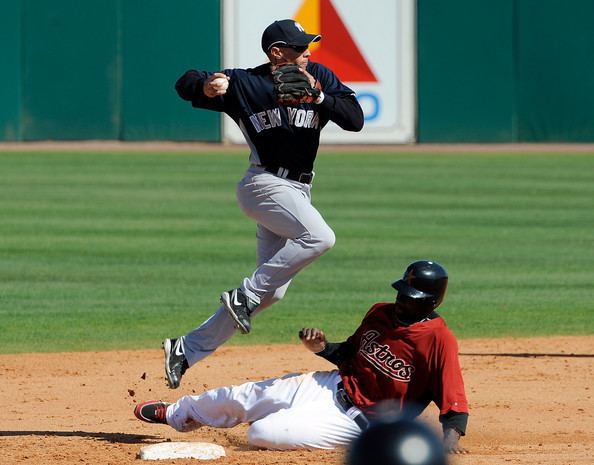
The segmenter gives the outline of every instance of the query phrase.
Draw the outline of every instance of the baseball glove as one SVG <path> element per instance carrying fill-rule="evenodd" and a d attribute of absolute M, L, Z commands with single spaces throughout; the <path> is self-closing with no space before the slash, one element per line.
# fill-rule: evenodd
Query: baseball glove
<path fill-rule="evenodd" d="M 308 78 L 297 65 L 291 64 L 281 66 L 272 72 L 274 84 L 274 89 L 278 102 L 283 105 L 293 104 L 310 103 L 314 101 L 320 96 L 321 90 L 317 81 L 315 87 L 312 87 Z"/>

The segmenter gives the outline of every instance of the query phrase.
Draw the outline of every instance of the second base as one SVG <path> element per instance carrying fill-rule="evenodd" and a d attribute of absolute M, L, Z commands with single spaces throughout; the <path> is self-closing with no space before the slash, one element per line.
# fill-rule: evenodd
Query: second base
<path fill-rule="evenodd" d="M 157 460 L 174 459 L 191 458 L 203 460 L 210 460 L 219 458 L 226 455 L 223 447 L 212 443 L 196 442 L 167 442 L 163 443 L 158 443 L 140 448 L 139 458 L 143 460 Z"/>

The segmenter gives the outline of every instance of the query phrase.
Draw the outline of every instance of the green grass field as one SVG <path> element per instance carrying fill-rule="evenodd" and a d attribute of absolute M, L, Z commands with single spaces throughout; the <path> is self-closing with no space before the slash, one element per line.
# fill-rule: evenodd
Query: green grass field
<path fill-rule="evenodd" d="M 441 312 L 459 338 L 594 333 L 594 154 L 439 154 L 321 153 L 317 162 L 314 202 L 338 236 L 335 248 L 297 276 L 283 301 L 255 319 L 252 335 L 233 337 L 232 344 L 294 343 L 298 328 L 311 325 L 324 328 L 332 341 L 347 337 L 373 302 L 394 299 L 390 284 L 412 259 L 431 258 L 440 261 L 450 272 L 450 288 Z M 219 293 L 236 286 L 252 270 L 255 258 L 255 225 L 240 212 L 235 199 L 235 186 L 247 164 L 247 154 L 237 151 L 226 154 L 136 153 L 0 153 L 0 353 L 159 347 L 162 338 L 183 334 L 209 316 L 218 306 Z"/>

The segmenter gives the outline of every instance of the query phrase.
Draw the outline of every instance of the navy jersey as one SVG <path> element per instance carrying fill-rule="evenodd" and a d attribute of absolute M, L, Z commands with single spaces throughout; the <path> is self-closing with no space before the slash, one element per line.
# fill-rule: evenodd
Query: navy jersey
<path fill-rule="evenodd" d="M 325 98 L 320 104 L 309 104 L 281 105 L 276 101 L 269 63 L 251 69 L 227 69 L 222 72 L 230 77 L 229 86 L 225 95 L 212 98 L 207 97 L 203 92 L 203 83 L 212 73 L 203 71 L 189 70 L 176 82 L 176 89 L 180 97 L 191 102 L 193 107 L 202 108 L 226 113 L 239 125 L 251 150 L 250 159 L 252 163 L 269 167 L 283 167 L 296 172 L 311 172 L 317 152 L 321 129 L 331 120 L 345 130 L 360 131 L 363 125 L 363 115 L 362 110 L 351 89 L 344 85 L 330 69 L 318 63 L 309 62 L 306 69 L 320 82 Z"/>

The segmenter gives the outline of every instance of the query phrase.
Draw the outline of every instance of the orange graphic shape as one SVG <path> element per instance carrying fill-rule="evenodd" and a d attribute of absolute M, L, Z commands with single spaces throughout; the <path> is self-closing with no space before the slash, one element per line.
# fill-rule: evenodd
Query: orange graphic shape
<path fill-rule="evenodd" d="M 321 34 L 320 13 L 320 0 L 304 0 L 293 19 L 302 25 L 305 30 L 309 33 L 316 34 Z M 309 48 L 312 53 L 320 47 L 320 42 L 312 42 Z"/>
<path fill-rule="evenodd" d="M 294 19 L 300 23 L 308 33 L 319 33 L 323 36 L 321 41 L 310 46 L 312 61 L 316 61 L 324 64 L 334 71 L 343 82 L 377 82 L 377 79 L 354 41 L 335 8 L 330 0 L 304 0 Z"/>

